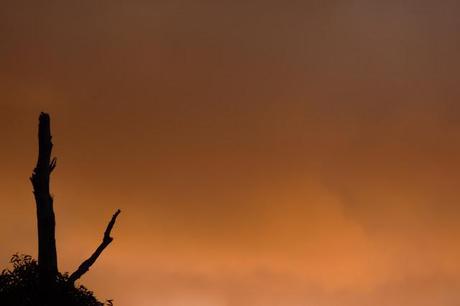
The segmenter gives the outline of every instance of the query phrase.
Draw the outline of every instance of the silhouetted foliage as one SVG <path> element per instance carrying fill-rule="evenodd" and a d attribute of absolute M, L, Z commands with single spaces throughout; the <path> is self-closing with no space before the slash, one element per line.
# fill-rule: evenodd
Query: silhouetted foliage
<path fill-rule="evenodd" d="M 4 269 L 0 275 L 0 305 L 5 306 L 35 306 L 40 305 L 39 296 L 39 286 L 38 263 L 31 256 L 14 254 L 10 261 L 14 269 Z M 112 305 L 111 301 L 106 304 L 100 302 L 94 297 L 93 292 L 82 286 L 75 287 L 69 280 L 68 273 L 64 274 L 58 273 L 56 284 L 55 298 L 57 303 L 64 306 L 97 306 Z"/>

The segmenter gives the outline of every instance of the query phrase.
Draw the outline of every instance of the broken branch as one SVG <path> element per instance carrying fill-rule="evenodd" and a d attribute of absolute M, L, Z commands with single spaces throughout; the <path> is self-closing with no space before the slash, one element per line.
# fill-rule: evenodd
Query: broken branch
<path fill-rule="evenodd" d="M 84 274 L 87 272 L 107 246 L 114 240 L 110 235 L 117 218 L 121 211 L 118 209 L 112 217 L 104 233 L 103 239 L 101 243 L 92 255 L 80 265 L 78 269 L 70 275 L 69 280 L 72 284 L 77 280 Z"/>

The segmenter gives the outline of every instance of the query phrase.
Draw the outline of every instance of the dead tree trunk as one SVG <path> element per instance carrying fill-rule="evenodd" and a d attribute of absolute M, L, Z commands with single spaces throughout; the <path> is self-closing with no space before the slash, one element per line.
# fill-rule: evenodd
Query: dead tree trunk
<path fill-rule="evenodd" d="M 50 123 L 50 119 L 49 114 L 41 113 L 39 120 L 39 130 L 38 134 L 39 142 L 39 151 L 37 163 L 31 178 L 36 205 L 38 232 L 38 254 L 39 280 L 42 293 L 49 297 L 52 295 L 55 281 L 58 272 L 57 263 L 57 257 L 55 237 L 55 217 L 53 207 L 53 199 L 49 192 L 50 180 L 50 175 L 56 164 L 56 159 L 51 159 L 51 154 L 53 145 L 51 140 Z"/>
<path fill-rule="evenodd" d="M 38 257 L 39 283 L 42 305 L 40 306 L 56 306 L 60 303 L 56 300 L 56 282 L 58 274 L 56 245 L 55 236 L 55 218 L 53 206 L 53 199 L 50 193 L 50 176 L 56 165 L 56 158 L 51 159 L 52 147 L 53 147 L 50 126 L 50 119 L 49 115 L 45 113 L 41 113 L 39 119 L 39 130 L 38 134 L 39 142 L 39 151 L 37 163 L 30 179 L 32 183 L 36 204 L 38 232 Z M 104 234 L 102 242 L 96 250 L 88 259 L 83 262 L 75 272 L 70 275 L 68 284 L 72 284 L 88 271 L 90 267 L 94 264 L 100 255 L 113 239 L 110 235 L 113 227 L 121 210 L 117 210 L 110 221 Z"/>

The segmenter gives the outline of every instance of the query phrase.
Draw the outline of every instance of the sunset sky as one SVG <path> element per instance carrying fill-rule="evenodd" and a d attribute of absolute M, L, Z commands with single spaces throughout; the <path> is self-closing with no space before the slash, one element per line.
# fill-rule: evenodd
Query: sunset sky
<path fill-rule="evenodd" d="M 51 180 L 57 223 L 57 242 L 60 270 L 71 272 L 94 251 L 114 210 L 123 210 L 112 233 L 115 239 L 81 281 L 102 300 L 111 298 L 117 306 L 460 306 L 460 86 L 460 2 L 456 0 L 380 1 L 214 0 L 113 0 L 43 1 L 3 0 L 0 4 L 0 268 L 5 268 L 12 253 L 37 254 L 35 206 L 29 179 L 37 157 L 37 123 L 40 110 L 51 113 L 54 150 L 59 162 Z"/>

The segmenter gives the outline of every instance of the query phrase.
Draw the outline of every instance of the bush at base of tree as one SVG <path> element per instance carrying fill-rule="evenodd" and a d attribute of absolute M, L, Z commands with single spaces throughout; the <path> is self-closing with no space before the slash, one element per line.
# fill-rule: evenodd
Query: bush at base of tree
<path fill-rule="evenodd" d="M 6 269 L 1 272 L 0 277 L 0 305 L 5 306 L 36 306 L 40 305 L 38 298 L 38 266 L 37 261 L 30 256 L 26 255 L 19 255 L 17 254 L 12 256 L 10 261 L 13 266 L 12 270 Z M 94 294 L 83 286 L 76 287 L 69 284 L 68 275 L 59 273 L 57 278 L 56 291 L 56 300 L 59 305 L 72 306 L 96 306 L 113 305 L 110 301 L 106 304 L 100 302 L 95 298 Z"/>

